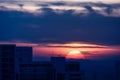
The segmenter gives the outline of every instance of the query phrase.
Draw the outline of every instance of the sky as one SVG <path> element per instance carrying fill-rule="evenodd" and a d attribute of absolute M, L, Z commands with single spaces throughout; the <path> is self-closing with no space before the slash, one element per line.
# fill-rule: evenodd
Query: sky
<path fill-rule="evenodd" d="M 73 0 L 75 1 L 69 0 L 33 0 L 25 0 L 27 1 L 21 0 L 0 0 L 0 43 L 3 44 L 7 43 L 8 44 L 16 44 L 19 46 L 23 45 L 24 46 L 31 46 L 33 47 L 33 51 L 34 57 L 41 57 L 60 56 L 64 56 L 68 58 L 83 59 L 100 59 L 105 58 L 118 57 L 120 50 L 119 51 L 120 45 L 120 1 L 118 0 Z"/>

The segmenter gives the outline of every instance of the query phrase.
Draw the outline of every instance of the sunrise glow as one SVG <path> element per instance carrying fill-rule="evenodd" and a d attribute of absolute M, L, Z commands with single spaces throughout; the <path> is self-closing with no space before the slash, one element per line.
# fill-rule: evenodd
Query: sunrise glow
<path fill-rule="evenodd" d="M 111 55 L 113 52 L 119 51 L 119 47 L 112 47 L 112 46 L 110 47 L 105 45 L 101 45 L 86 43 L 81 42 L 77 43 L 79 42 L 73 42 L 75 43 L 71 43 L 57 44 L 53 43 L 55 44 L 46 44 L 42 45 L 44 44 L 39 44 L 39 46 L 35 46 L 34 48 L 35 54 L 34 52 L 34 56 L 41 56 L 39 55 L 46 56 L 53 56 L 57 55 L 59 56 L 63 56 L 70 59 L 70 58 L 75 59 L 95 59 L 97 55 L 98 56 L 100 56 L 98 57 L 109 54 Z"/>
<path fill-rule="evenodd" d="M 70 51 L 69 54 L 74 54 L 72 55 L 81 54 L 81 52 L 76 50 L 72 50 L 74 51 Z"/>
<path fill-rule="evenodd" d="M 71 58 L 74 59 L 84 59 L 84 56 L 80 51 L 76 50 L 72 50 L 74 51 L 70 51 L 67 55 L 66 58 L 71 59 Z"/>
<path fill-rule="evenodd" d="M 32 46 L 33 48 L 33 55 L 38 57 L 39 56 L 45 57 L 47 56 L 51 57 L 49 56 L 63 56 L 67 58 L 78 59 L 95 59 L 102 56 L 109 55 L 113 55 L 113 53 L 119 53 L 119 50 L 120 46 L 111 46 L 101 45 L 89 43 L 79 42 L 64 43 L 58 44 L 54 43 L 44 44 L 32 44 L 31 42 L 31 44 L 17 42 L 15 43 L 11 43 L 12 44 L 16 44 L 18 46 Z M 0 44 L 4 43 L 5 45 L 5 42 L 3 42 Z M 9 44 L 10 44 L 10 43 L 6 43 Z M 99 57 L 96 57 L 97 56 Z"/>

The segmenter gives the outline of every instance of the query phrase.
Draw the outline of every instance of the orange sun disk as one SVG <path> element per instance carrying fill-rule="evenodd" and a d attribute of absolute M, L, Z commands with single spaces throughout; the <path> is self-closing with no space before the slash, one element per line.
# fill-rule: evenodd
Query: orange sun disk
<path fill-rule="evenodd" d="M 74 51 L 70 51 L 67 55 L 66 58 L 67 58 L 70 59 L 68 58 L 77 59 L 83 59 L 84 58 L 81 52 L 77 50 L 72 50 Z"/>

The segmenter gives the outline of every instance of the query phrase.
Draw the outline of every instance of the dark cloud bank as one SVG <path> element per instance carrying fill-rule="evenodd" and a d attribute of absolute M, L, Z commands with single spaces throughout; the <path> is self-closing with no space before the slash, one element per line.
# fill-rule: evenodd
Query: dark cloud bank
<path fill-rule="evenodd" d="M 78 41 L 87 42 L 104 44 L 109 45 L 120 45 L 120 17 L 106 17 L 97 13 L 89 6 L 85 6 L 89 11 L 90 12 L 88 15 L 84 16 L 80 15 L 82 14 L 73 15 L 73 10 L 70 10 L 66 11 L 62 14 L 56 14 L 52 9 L 48 8 L 43 8 L 42 10 L 47 14 L 41 15 L 37 15 L 37 16 L 30 13 L 17 11 L 7 11 L 1 10 L 0 13 L 0 41 L 24 41 L 36 43 L 56 43 L 73 42 Z"/>

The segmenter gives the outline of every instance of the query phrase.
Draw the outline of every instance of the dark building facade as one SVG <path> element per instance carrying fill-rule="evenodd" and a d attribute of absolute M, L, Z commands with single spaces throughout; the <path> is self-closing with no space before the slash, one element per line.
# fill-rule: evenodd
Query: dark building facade
<path fill-rule="evenodd" d="M 19 60 L 20 65 L 22 63 L 27 63 L 32 62 L 32 47 L 27 47 L 23 46 L 25 47 L 22 46 L 20 47 L 16 47 L 16 53 L 17 57 L 16 55 L 18 62 Z"/>
<path fill-rule="evenodd" d="M 120 80 L 120 61 L 117 61 L 115 65 L 115 70 L 116 68 L 115 73 L 116 71 L 116 77 L 115 75 L 116 79 L 116 80 Z"/>
<path fill-rule="evenodd" d="M 75 60 L 66 60 L 65 57 L 51 57 L 51 63 L 53 64 L 56 71 L 55 73 L 56 79 L 57 80 L 81 80 L 81 73 L 80 66 L 80 62 Z"/>
<path fill-rule="evenodd" d="M 20 64 L 25 63 L 33 62 L 32 61 L 32 47 L 17 47 L 16 45 L 12 45 L 2 44 L 0 46 L 0 80 L 20 80 Z"/>
<path fill-rule="evenodd" d="M 15 61 L 15 47 L 17 46 L 13 45 L 0 45 L 0 77 L 1 75 L 0 80 L 15 80 L 16 73 L 15 75 L 16 72 Z"/>
<path fill-rule="evenodd" d="M 16 58 L 15 56 L 16 60 L 16 69 L 17 67 L 16 76 L 16 80 L 20 80 L 20 65 L 23 64 L 31 63 L 32 61 L 32 47 L 21 46 L 17 46 L 16 49 Z"/>
<path fill-rule="evenodd" d="M 65 61 L 67 60 L 63 57 L 51 57 L 51 61 L 43 62 L 34 62 L 25 64 L 21 64 L 20 67 L 20 80 L 81 80 L 80 64 L 80 62 L 76 61 Z"/>
<path fill-rule="evenodd" d="M 52 64 L 47 62 L 38 62 L 40 63 L 35 62 L 34 63 L 22 64 L 20 66 L 20 80 L 55 80 L 55 74 L 54 76 L 55 72 L 55 71 Z"/>

